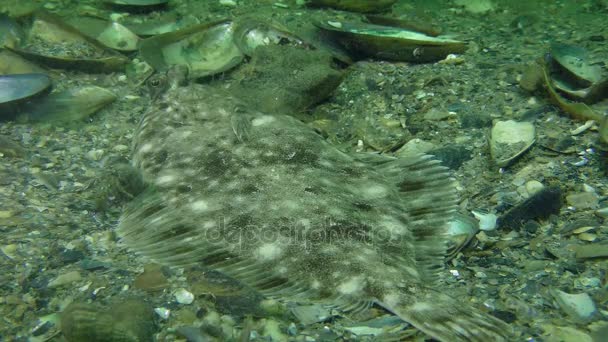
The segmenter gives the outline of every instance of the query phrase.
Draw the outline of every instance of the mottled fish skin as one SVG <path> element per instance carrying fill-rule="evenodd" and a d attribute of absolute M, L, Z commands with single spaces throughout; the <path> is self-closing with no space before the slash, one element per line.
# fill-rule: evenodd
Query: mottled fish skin
<path fill-rule="evenodd" d="M 431 336 L 443 341 L 500 341 L 506 339 L 508 328 L 504 323 L 427 287 L 435 285 L 437 272 L 441 270 L 445 248 L 444 229 L 456 206 L 457 194 L 449 173 L 430 157 L 420 155 L 397 159 L 374 155 L 352 155 L 341 152 L 300 121 L 286 115 L 268 115 L 248 109 L 237 100 L 221 91 L 199 85 L 171 89 L 154 108 L 145 115 L 134 137 L 133 162 L 151 187 L 126 209 L 118 228 L 122 241 L 136 252 L 167 265 L 182 266 L 197 263 L 231 276 L 267 295 L 332 304 L 344 310 L 366 307 L 369 303 L 377 302 Z"/>

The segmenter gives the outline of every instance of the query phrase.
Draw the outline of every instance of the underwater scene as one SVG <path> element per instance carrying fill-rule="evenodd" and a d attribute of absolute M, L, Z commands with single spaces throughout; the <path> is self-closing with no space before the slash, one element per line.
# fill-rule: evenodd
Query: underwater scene
<path fill-rule="evenodd" d="M 209 342 L 468 341 L 601 342 L 608 338 L 608 0 L 0 0 L 0 341 L 45 342 Z"/>

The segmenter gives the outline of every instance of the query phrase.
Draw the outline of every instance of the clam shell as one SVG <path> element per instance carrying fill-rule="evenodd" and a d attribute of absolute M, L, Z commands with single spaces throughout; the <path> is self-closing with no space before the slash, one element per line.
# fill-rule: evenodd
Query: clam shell
<path fill-rule="evenodd" d="M 330 21 L 316 22 L 316 25 L 353 54 L 362 58 L 367 57 L 389 60 L 416 62 L 426 62 L 440 60 L 453 53 L 463 53 L 466 49 L 466 43 L 464 42 L 443 37 L 433 37 L 417 32 L 395 27 L 352 22 Z"/>
<path fill-rule="evenodd" d="M 162 9 L 166 7 L 169 1 L 167 0 L 101 0 L 106 4 L 115 8 L 128 11 L 137 12 L 145 12 L 157 10 Z"/>
<path fill-rule="evenodd" d="M 143 59 L 158 71 L 164 71 L 175 65 L 187 66 L 191 78 L 205 77 L 226 71 L 236 66 L 243 60 L 244 56 L 236 44 L 234 38 L 235 23 L 229 19 L 196 25 L 185 29 L 156 36 L 142 40 L 139 46 L 139 51 Z"/>
<path fill-rule="evenodd" d="M 30 62 L 19 55 L 14 53 L 7 50 L 0 50 L 0 75 L 15 74 L 40 73 L 45 73 L 44 69 L 35 64 Z"/>

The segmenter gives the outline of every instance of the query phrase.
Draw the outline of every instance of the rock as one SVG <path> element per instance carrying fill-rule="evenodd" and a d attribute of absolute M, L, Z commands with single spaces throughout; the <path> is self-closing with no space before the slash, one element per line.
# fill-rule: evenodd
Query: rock
<path fill-rule="evenodd" d="M 509 165 L 530 148 L 535 143 L 535 128 L 533 124 L 529 122 L 518 122 L 511 120 L 506 121 L 497 121 L 492 129 L 490 145 L 492 158 L 498 167 L 505 167 Z"/>
<path fill-rule="evenodd" d="M 575 294 L 570 294 L 556 289 L 551 291 L 551 293 L 562 310 L 578 323 L 584 323 L 589 321 L 595 314 L 597 310 L 595 304 L 589 295 L 585 293 Z"/>
<path fill-rule="evenodd" d="M 580 193 L 571 193 L 566 196 L 566 200 L 569 205 L 577 209 L 596 209 L 599 203 L 599 199 L 598 195 L 594 192 L 582 192 Z"/>

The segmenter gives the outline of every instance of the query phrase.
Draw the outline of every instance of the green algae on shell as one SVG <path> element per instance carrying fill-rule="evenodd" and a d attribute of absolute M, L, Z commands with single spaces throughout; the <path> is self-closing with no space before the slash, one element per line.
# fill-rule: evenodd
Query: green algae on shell
<path fill-rule="evenodd" d="M 363 58 L 368 57 L 387 60 L 415 62 L 429 62 L 443 59 L 449 54 L 466 52 L 466 42 L 438 36 L 433 37 L 417 32 L 397 27 L 378 25 L 363 23 L 326 20 L 315 24 L 354 55 Z"/>
<path fill-rule="evenodd" d="M 172 66 L 179 65 L 188 67 L 188 74 L 190 78 L 201 78 L 226 71 L 236 66 L 243 60 L 244 56 L 236 44 L 234 38 L 235 23 L 231 20 L 222 20 L 214 22 L 201 24 L 184 29 L 155 36 L 142 40 L 139 45 L 139 52 L 143 59 L 158 71 L 168 70 Z"/>

